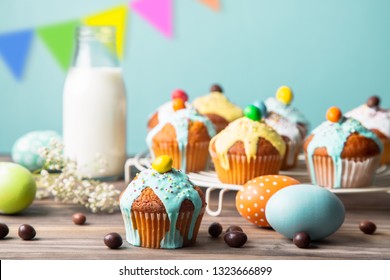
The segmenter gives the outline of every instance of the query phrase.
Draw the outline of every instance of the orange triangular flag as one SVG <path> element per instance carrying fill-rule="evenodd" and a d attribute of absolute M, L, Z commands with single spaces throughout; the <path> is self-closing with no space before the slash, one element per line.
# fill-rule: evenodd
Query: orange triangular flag
<path fill-rule="evenodd" d="M 206 5 L 211 9 L 215 11 L 219 11 L 220 9 L 220 1 L 218 0 L 198 0 L 205 5 Z"/>

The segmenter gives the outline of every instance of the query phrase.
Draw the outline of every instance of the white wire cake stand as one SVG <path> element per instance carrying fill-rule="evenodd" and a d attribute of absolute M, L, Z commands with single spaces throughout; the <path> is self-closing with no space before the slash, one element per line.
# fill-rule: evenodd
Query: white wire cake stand
<path fill-rule="evenodd" d="M 187 174 L 193 183 L 198 186 L 207 188 L 205 197 L 207 205 L 206 208 L 207 213 L 212 216 L 219 216 L 223 208 L 223 202 L 224 194 L 229 191 L 238 191 L 243 187 L 240 185 L 227 184 L 220 182 L 215 171 L 211 167 L 208 171 L 192 172 Z M 383 165 L 377 169 L 377 172 L 375 180 L 372 186 L 365 188 L 352 188 L 330 189 L 330 191 L 340 194 L 343 193 L 362 193 L 381 192 L 390 193 L 390 166 Z M 152 159 L 147 151 L 145 151 L 134 156 L 126 161 L 124 173 L 126 183 L 130 182 L 131 178 L 131 171 L 133 167 L 139 171 L 145 170 L 151 166 Z M 299 155 L 297 167 L 291 170 L 285 171 L 280 171 L 280 174 L 293 177 L 303 183 L 310 183 L 310 179 L 305 164 L 303 155 Z M 212 191 L 219 191 L 217 209 L 213 211 L 210 207 L 210 196 Z"/>

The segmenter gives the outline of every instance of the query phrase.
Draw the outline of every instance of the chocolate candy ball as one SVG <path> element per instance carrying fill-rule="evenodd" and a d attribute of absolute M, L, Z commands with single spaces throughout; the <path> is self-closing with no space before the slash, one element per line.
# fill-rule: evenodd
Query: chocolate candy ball
<path fill-rule="evenodd" d="M 3 223 L 0 223 L 0 239 L 1 239 L 5 238 L 8 234 L 9 233 L 9 229 L 7 225 Z"/>
<path fill-rule="evenodd" d="M 36 235 L 36 232 L 34 228 L 30 225 L 26 224 L 21 224 L 18 230 L 18 234 L 21 239 L 25 240 L 29 240 L 33 239 Z"/>
<path fill-rule="evenodd" d="M 367 101 L 366 103 L 368 107 L 372 108 L 379 107 L 380 103 L 380 98 L 377 96 L 371 96 Z"/>
<path fill-rule="evenodd" d="M 233 231 L 236 231 L 243 232 L 242 228 L 236 225 L 232 225 L 228 227 L 226 231 L 226 233 Z"/>
<path fill-rule="evenodd" d="M 210 235 L 214 238 L 216 238 L 221 234 L 223 229 L 221 224 L 216 222 L 215 222 L 213 223 L 212 223 L 209 227 L 208 231 Z"/>
<path fill-rule="evenodd" d="M 247 235 L 244 233 L 240 231 L 228 231 L 224 236 L 224 241 L 231 247 L 233 247 L 238 248 L 243 246 L 247 241 Z"/>
<path fill-rule="evenodd" d="M 365 220 L 361 222 L 360 221 L 359 228 L 363 233 L 368 234 L 373 234 L 376 230 L 376 226 L 373 222 L 366 220 Z"/>
<path fill-rule="evenodd" d="M 213 84 L 210 89 L 211 92 L 218 92 L 223 93 L 223 90 L 221 86 L 217 84 Z"/>
<path fill-rule="evenodd" d="M 297 247 L 302 248 L 308 248 L 310 245 L 310 236 L 305 232 L 298 232 L 293 238 L 293 242 Z"/>
<path fill-rule="evenodd" d="M 74 224 L 79 225 L 83 225 L 86 221 L 86 216 L 84 214 L 80 213 L 75 213 L 74 215 L 73 213 L 72 219 L 74 223 Z"/>
<path fill-rule="evenodd" d="M 104 244 L 111 249 L 115 249 L 119 248 L 122 244 L 123 242 L 122 237 L 117 233 L 113 232 L 108 234 L 104 237 Z"/>
<path fill-rule="evenodd" d="M 260 109 L 254 105 L 249 105 L 244 109 L 244 113 L 245 117 L 246 117 L 254 121 L 257 121 L 261 120 L 262 116 Z"/>

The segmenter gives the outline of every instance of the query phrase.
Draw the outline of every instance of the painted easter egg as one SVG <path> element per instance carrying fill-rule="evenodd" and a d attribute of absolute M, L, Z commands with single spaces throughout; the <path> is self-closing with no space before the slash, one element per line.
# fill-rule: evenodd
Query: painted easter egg
<path fill-rule="evenodd" d="M 258 177 L 251 180 L 246 183 L 241 190 L 238 191 L 236 197 L 236 207 L 240 215 L 255 225 L 263 227 L 270 227 L 265 215 L 266 205 L 271 196 L 281 189 L 291 185 L 300 184 L 300 182 L 293 178 L 287 176 L 277 175 L 267 175 Z"/>
<path fill-rule="evenodd" d="M 311 240 L 320 240 L 336 232 L 343 223 L 345 215 L 345 209 L 343 204 L 337 196 L 328 190 L 319 186 L 306 184 L 300 184 L 287 187 L 279 191 L 269 199 L 266 210 L 266 217 L 272 228 L 289 239 L 293 239 L 294 235 L 300 232 L 304 232 L 308 234 Z"/>
<path fill-rule="evenodd" d="M 48 147 L 52 139 L 56 139 L 57 141 L 61 141 L 61 136 L 57 132 L 49 130 L 43 131 L 36 131 L 30 132 L 19 138 L 14 144 L 12 150 L 12 157 L 13 161 L 23 166 L 32 171 L 36 170 L 42 167 L 44 163 L 44 159 L 39 155 L 39 150 L 43 147 Z"/>
<path fill-rule="evenodd" d="M 31 172 L 22 166 L 14 163 L 8 162 L 0 162 L 0 214 L 13 214 L 18 213 L 22 211 L 28 207 L 33 201 L 35 197 L 36 191 L 36 184 Z"/>

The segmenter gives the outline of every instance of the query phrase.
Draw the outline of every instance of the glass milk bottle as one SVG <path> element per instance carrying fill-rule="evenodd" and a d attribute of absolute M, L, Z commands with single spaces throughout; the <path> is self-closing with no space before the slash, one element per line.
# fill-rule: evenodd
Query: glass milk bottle
<path fill-rule="evenodd" d="M 116 178 L 122 175 L 126 158 L 126 99 L 125 88 L 121 69 L 118 64 L 115 42 L 115 27 L 94 27 L 80 26 L 77 31 L 77 44 L 73 64 L 68 73 L 65 83 L 63 95 L 63 130 L 64 154 L 69 158 L 76 160 L 78 165 L 78 170 L 82 176 L 91 178 L 110 179 Z"/>

